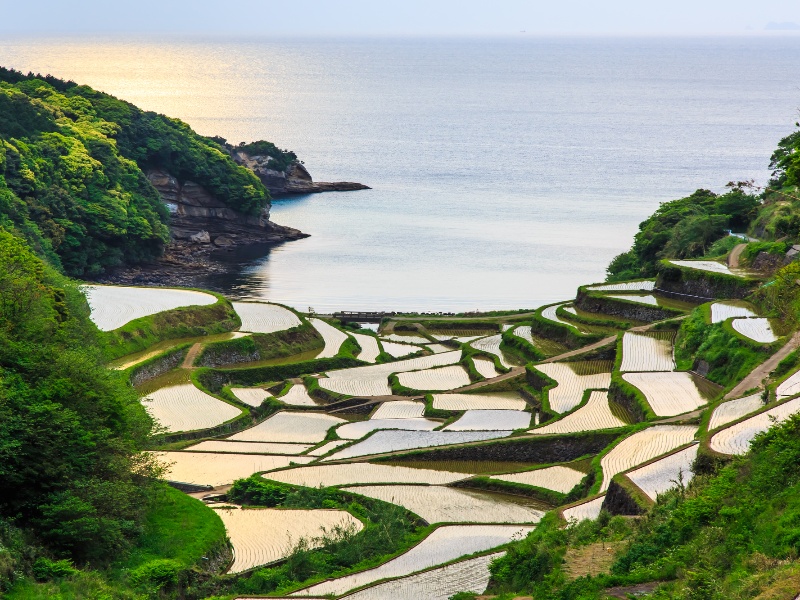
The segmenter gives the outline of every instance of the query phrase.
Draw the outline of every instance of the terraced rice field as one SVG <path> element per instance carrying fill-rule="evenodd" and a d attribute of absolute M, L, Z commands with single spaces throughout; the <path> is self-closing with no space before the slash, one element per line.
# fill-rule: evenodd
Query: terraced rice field
<path fill-rule="evenodd" d="M 468 474 L 428 469 L 422 469 L 367 463 L 350 463 L 346 464 L 309 466 L 279 471 L 264 475 L 265 478 L 284 483 L 315 488 L 323 487 L 380 484 L 387 483 L 444 485 L 467 478 Z"/>
<path fill-rule="evenodd" d="M 457 559 L 462 556 L 485 551 L 522 538 L 534 528 L 515 525 L 458 525 L 439 527 L 424 540 L 404 554 L 376 568 L 318 584 L 292 594 L 294 596 L 329 595 L 341 595 L 350 590 L 383 580 L 400 577 Z M 403 595 L 398 597 L 406 597 L 403 590 Z"/>
<path fill-rule="evenodd" d="M 725 402 L 715 408 L 709 420 L 708 429 L 709 431 L 720 427 L 728 423 L 739 419 L 764 407 L 764 403 L 759 392 L 745 397 Z"/>
<path fill-rule="evenodd" d="M 601 493 L 606 491 L 614 475 L 626 471 L 661 455 L 665 454 L 678 447 L 687 444 L 693 440 L 696 430 L 696 426 L 672 425 L 657 425 L 638 432 L 624 439 L 605 455 L 600 462 L 603 474 L 603 479 L 600 489 Z"/>
<path fill-rule="evenodd" d="M 453 365 L 438 368 L 399 373 L 398 376 L 399 383 L 405 387 L 417 390 L 429 390 L 436 391 L 449 390 L 469 385 L 471 381 L 465 368 L 460 365 Z"/>
<path fill-rule="evenodd" d="M 349 440 L 333 440 L 323 444 L 317 448 L 307 453 L 308 456 L 313 456 L 317 457 L 326 454 L 334 449 L 350 442 Z"/>
<path fill-rule="evenodd" d="M 533 345 L 536 344 L 532 335 L 532 330 L 531 326 L 519 326 L 514 329 L 512 333 L 516 336 L 521 338 Z"/>
<path fill-rule="evenodd" d="M 401 400 L 399 401 L 385 402 L 381 404 L 375 412 L 371 415 L 370 419 L 405 419 L 418 417 L 422 417 L 424 413 L 425 407 L 424 403 L 415 401 L 409 401 Z"/>
<path fill-rule="evenodd" d="M 363 334 L 351 333 L 352 336 L 357 342 L 362 349 L 357 358 L 365 362 L 374 363 L 381 351 L 378 342 L 377 338 L 372 336 Z"/>
<path fill-rule="evenodd" d="M 745 336 L 759 343 L 768 344 L 777 340 L 778 338 L 773 331 L 768 318 L 736 318 L 731 323 L 733 329 Z"/>
<path fill-rule="evenodd" d="M 490 577 L 489 564 L 506 553 L 501 552 L 463 561 L 406 577 L 385 582 L 344 597 L 348 600 L 391 600 L 395 599 L 410 600 L 447 600 L 458 591 L 466 591 L 481 593 L 486 590 Z"/>
<path fill-rule="evenodd" d="M 313 406 L 319 404 L 310 395 L 303 384 L 295 384 L 282 396 L 277 399 L 289 405 L 302 406 Z"/>
<path fill-rule="evenodd" d="M 555 422 L 533 429 L 530 433 L 543 435 L 575 433 L 576 432 L 606 429 L 624 426 L 626 423 L 613 414 L 609 405 L 608 393 L 604 391 L 593 391 L 585 405 L 572 413 Z"/>
<path fill-rule="evenodd" d="M 380 343 L 386 353 L 396 358 L 401 358 L 419 352 L 424 348 L 420 346 L 383 341 Z"/>
<path fill-rule="evenodd" d="M 612 291 L 651 291 L 655 289 L 655 280 L 650 280 L 648 281 L 623 282 L 619 283 L 597 285 L 587 287 L 586 289 L 594 291 L 601 291 L 605 292 Z"/>
<path fill-rule="evenodd" d="M 329 532 L 338 527 L 359 531 L 363 528 L 363 523 L 345 511 L 320 509 L 312 510 L 280 509 L 231 509 L 221 508 L 216 510 L 223 523 L 233 548 L 234 560 L 228 573 L 239 573 L 255 567 L 272 563 L 288 556 L 301 538 L 308 540 L 311 547 L 318 547 L 323 543 L 318 539 L 323 533 L 323 529 Z"/>
<path fill-rule="evenodd" d="M 325 414 L 311 413 L 296 413 L 284 411 L 275 414 L 264 421 L 248 429 L 227 438 L 233 441 L 278 442 L 293 443 L 318 443 L 325 438 L 329 429 L 336 425 L 346 422 L 342 419 Z"/>
<path fill-rule="evenodd" d="M 428 332 L 437 340 L 442 340 L 464 338 L 468 337 L 474 339 L 488 335 L 492 332 L 491 330 L 483 329 L 458 328 L 448 329 L 442 329 L 428 328 Z"/>
<path fill-rule="evenodd" d="M 273 395 L 262 388 L 231 388 L 231 391 L 237 399 L 246 404 L 257 408 L 267 398 L 271 397 Z"/>
<path fill-rule="evenodd" d="M 564 306 L 564 304 L 559 304 L 557 305 L 549 306 L 542 310 L 541 315 L 545 319 L 576 329 L 577 329 L 574 325 L 565 321 L 561 319 L 557 316 L 557 310 L 560 306 Z"/>
<path fill-rule="evenodd" d="M 142 400 L 142 404 L 150 415 L 169 432 L 191 431 L 209 428 L 218 425 L 234 418 L 241 414 L 241 410 L 201 391 L 189 383 L 162 388 L 150 394 Z"/>
<path fill-rule="evenodd" d="M 515 483 L 533 486 L 552 490 L 566 494 L 582 481 L 586 474 L 571 468 L 562 466 L 554 466 L 525 472 L 490 476 L 489 478 Z"/>
<path fill-rule="evenodd" d="M 380 486 L 363 486 L 347 488 L 349 491 L 402 506 L 421 517 L 429 523 L 537 523 L 544 513 L 531 507 L 509 500 L 500 495 L 436 486 L 414 485 L 384 485 Z"/>
<path fill-rule="evenodd" d="M 133 320 L 165 311 L 187 306 L 202 306 L 217 303 L 217 298 L 210 294 L 195 291 L 163 288 L 130 287 L 118 286 L 94 286 L 82 286 L 91 310 L 90 318 L 101 331 L 112 331 Z"/>
<path fill-rule="evenodd" d="M 655 502 L 658 496 L 673 488 L 678 487 L 678 482 L 682 480 L 684 487 L 693 479 L 692 465 L 697 456 L 699 445 L 695 444 L 685 449 L 667 456 L 654 462 L 627 473 L 626 476 L 644 492 L 649 498 Z"/>
<path fill-rule="evenodd" d="M 470 343 L 472 347 L 494 355 L 498 357 L 501 365 L 507 368 L 511 367 L 500 348 L 502 340 L 501 333 L 478 339 Z"/>
<path fill-rule="evenodd" d="M 301 444 L 250 442 L 233 442 L 225 440 L 207 440 L 186 448 L 187 451 L 232 453 L 243 454 L 295 455 L 303 453 L 312 447 L 313 445 Z"/>
<path fill-rule="evenodd" d="M 377 431 L 366 439 L 346 448 L 323 460 L 328 461 L 406 450 L 472 442 L 501 438 L 510 435 L 510 431 L 447 432 L 441 431 Z"/>
<path fill-rule="evenodd" d="M 535 368 L 557 382 L 557 386 L 549 390 L 548 395 L 550 407 L 553 411 L 560 413 L 569 412 L 581 403 L 584 393 L 588 389 L 607 389 L 611 382 L 611 361 L 585 361 L 583 362 L 561 363 L 556 362 L 535 365 Z"/>
<path fill-rule="evenodd" d="M 497 370 L 493 361 L 483 357 L 475 357 L 472 359 L 476 370 L 482 376 L 488 379 L 499 376 L 500 374 Z"/>
<path fill-rule="evenodd" d="M 670 260 L 669 262 L 677 266 L 696 269 L 706 271 L 741 277 L 742 273 L 733 272 L 724 264 L 714 261 L 684 260 Z"/>
<path fill-rule="evenodd" d="M 376 430 L 398 430 L 421 431 L 431 431 L 437 427 L 441 426 L 442 422 L 419 417 L 420 418 L 396 419 L 373 419 L 348 423 L 341 426 L 336 430 L 338 436 L 345 439 L 352 440 L 359 439 Z"/>
<path fill-rule="evenodd" d="M 238 479 L 248 477 L 254 473 L 286 467 L 293 463 L 300 464 L 311 462 L 315 458 L 304 456 L 286 456 L 195 452 L 182 451 L 178 452 L 156 452 L 162 463 L 169 464 L 165 478 L 169 480 L 200 485 L 219 486 L 229 484 Z"/>
<path fill-rule="evenodd" d="M 620 372 L 673 371 L 676 367 L 673 357 L 673 350 L 674 332 L 659 332 L 637 333 L 627 332 L 623 335 L 622 346 L 622 360 Z"/>
<path fill-rule="evenodd" d="M 646 305 L 655 306 L 659 305 L 658 301 L 656 297 L 652 295 L 614 295 L 613 294 L 606 296 L 610 298 L 632 302 Z"/>
<path fill-rule="evenodd" d="M 722 454 L 733 455 L 745 454 L 749 449 L 750 442 L 757 434 L 770 428 L 774 424 L 781 422 L 800 410 L 800 397 L 788 401 L 771 409 L 740 422 L 718 432 L 711 437 L 710 444 L 711 449 Z"/>
<path fill-rule="evenodd" d="M 483 430 L 510 431 L 529 427 L 531 422 L 531 413 L 522 411 L 508 410 L 468 410 L 457 420 L 443 429 L 447 431 L 478 431 Z"/>
<path fill-rule="evenodd" d="M 309 321 L 324 339 L 325 346 L 321 353 L 317 355 L 317 358 L 331 358 L 337 355 L 342 344 L 349 337 L 345 333 L 320 319 L 310 318 Z"/>
<path fill-rule="evenodd" d="M 278 305 L 259 302 L 232 302 L 234 309 L 241 319 L 242 323 L 240 330 L 255 333 L 270 333 L 285 330 L 302 324 L 300 320 L 295 313 L 288 309 Z"/>
<path fill-rule="evenodd" d="M 712 323 L 718 323 L 734 317 L 755 317 L 758 315 L 745 306 L 732 302 L 716 302 L 711 305 L 711 317 Z"/>
<path fill-rule="evenodd" d="M 327 372 L 327 377 L 319 380 L 320 386 L 334 392 L 355 396 L 376 396 L 391 395 L 391 389 L 388 384 L 388 378 L 389 374 L 455 364 L 461 359 L 461 351 L 457 350 L 452 352 L 437 354 L 394 362 Z"/>
<path fill-rule="evenodd" d="M 428 350 L 436 354 L 437 353 L 448 352 L 452 350 L 452 348 L 443 344 L 437 344 L 429 344 L 425 346 Z"/>
<path fill-rule="evenodd" d="M 644 394 L 654 413 L 658 416 L 673 416 L 692 411 L 706 404 L 707 400 L 698 388 L 693 375 L 687 372 L 662 372 L 660 373 L 626 373 L 622 375 L 623 379 L 636 387 Z"/>
<path fill-rule="evenodd" d="M 392 334 L 382 336 L 382 339 L 394 342 L 413 344 L 427 344 L 430 340 L 420 335 L 392 333 Z"/>
<path fill-rule="evenodd" d="M 433 408 L 437 409 L 454 411 L 475 410 L 524 410 L 528 404 L 514 392 L 494 392 L 479 394 L 462 394 L 458 393 L 446 394 L 433 394 Z"/>
<path fill-rule="evenodd" d="M 800 371 L 797 371 L 780 383 L 776 389 L 776 393 L 777 399 L 786 398 L 800 393 Z"/>
<path fill-rule="evenodd" d="M 605 495 L 603 495 L 596 498 L 569 508 L 562 511 L 565 520 L 570 523 L 574 522 L 577 523 L 586 520 L 596 520 L 600 514 Z"/>

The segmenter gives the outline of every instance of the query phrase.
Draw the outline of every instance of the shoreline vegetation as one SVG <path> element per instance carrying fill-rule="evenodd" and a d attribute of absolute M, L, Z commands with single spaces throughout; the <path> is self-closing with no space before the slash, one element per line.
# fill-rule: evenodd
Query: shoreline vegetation
<path fill-rule="evenodd" d="M 800 398 L 800 131 L 783 138 L 771 160 L 774 180 L 763 190 L 746 181 L 732 182 L 722 195 L 703 190 L 665 204 L 642 223 L 630 249 L 612 260 L 606 282 L 581 285 L 573 299 L 531 309 L 461 313 L 306 314 L 268 302 L 233 303 L 222 294 L 145 287 L 127 296 L 124 321 L 118 287 L 93 288 L 90 306 L 79 278 L 96 279 L 123 267 L 158 271 L 166 246 L 202 252 L 267 236 L 289 239 L 302 234 L 268 221 L 270 194 L 264 179 L 286 194 L 314 184 L 294 154 L 263 141 L 237 146 L 195 134 L 186 125 L 70 82 L 0 69 L 0 594 L 12 600 L 49 598 L 230 600 L 244 595 L 287 594 L 312 586 L 358 597 L 405 589 L 439 600 L 469 600 L 486 591 L 498 598 L 586 600 L 633 595 L 656 599 L 794 598 L 800 586 Z M 273 514 L 302 516 L 305 533 L 276 548 L 278 535 L 258 535 Z M 188 206 L 209 207 L 231 215 L 192 240 L 199 222 L 180 214 Z"/>

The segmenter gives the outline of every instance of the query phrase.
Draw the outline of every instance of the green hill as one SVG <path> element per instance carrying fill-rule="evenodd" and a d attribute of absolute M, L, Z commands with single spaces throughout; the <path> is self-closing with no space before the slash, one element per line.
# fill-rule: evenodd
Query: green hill
<path fill-rule="evenodd" d="M 0 67 L 0 225 L 21 235 L 55 267 L 72 276 L 91 276 L 113 266 L 148 262 L 160 256 L 169 238 L 167 209 L 142 170 L 161 167 L 181 181 L 190 180 L 204 187 L 228 206 L 244 214 L 257 214 L 270 204 L 269 192 L 251 171 L 233 162 L 223 139 L 201 137 L 182 121 L 142 110 L 126 102 L 84 86 L 50 77 L 27 75 Z M 276 164 L 287 166 L 295 157 L 292 153 L 282 152 L 266 141 L 254 146 L 276 157 Z"/>

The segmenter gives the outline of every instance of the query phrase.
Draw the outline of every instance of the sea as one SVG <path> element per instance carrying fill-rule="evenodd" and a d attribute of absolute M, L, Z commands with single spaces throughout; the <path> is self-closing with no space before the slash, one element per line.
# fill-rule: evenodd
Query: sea
<path fill-rule="evenodd" d="M 229 274 L 207 282 L 233 297 L 271 300 L 307 310 L 457 311 L 523 309 L 573 297 L 579 285 L 603 280 L 609 260 L 630 246 L 639 224 L 664 201 L 686 196 L 699 187 L 724 192 L 726 182 L 751 179 L 764 186 L 770 178 L 769 158 L 780 139 L 794 131 L 800 105 L 800 36 L 600 38 L 518 36 L 503 37 L 348 37 L 326 38 L 130 37 L 5 37 L 0 40 L 0 65 L 76 80 L 151 110 L 184 120 L 201 134 L 222 136 L 232 142 L 266 139 L 296 152 L 317 181 L 361 181 L 372 190 L 311 195 L 273 201 L 272 220 L 305 231 L 310 237 L 234 258 Z"/>

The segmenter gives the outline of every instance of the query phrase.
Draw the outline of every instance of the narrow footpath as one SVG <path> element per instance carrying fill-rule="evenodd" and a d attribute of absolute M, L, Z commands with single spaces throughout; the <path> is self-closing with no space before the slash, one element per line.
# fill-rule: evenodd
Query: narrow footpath
<path fill-rule="evenodd" d="M 800 330 L 793 335 L 793 336 L 784 346 L 768 359 L 749 374 L 725 396 L 725 399 L 734 399 L 740 397 L 747 391 L 756 388 L 762 388 L 764 379 L 772 372 L 783 359 L 800 346 Z"/>

